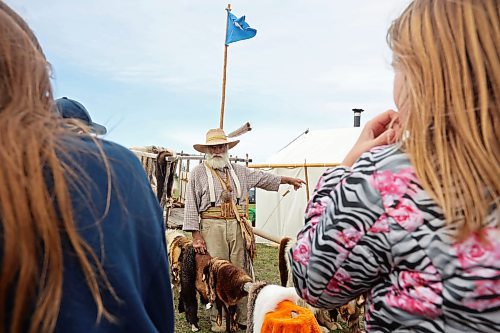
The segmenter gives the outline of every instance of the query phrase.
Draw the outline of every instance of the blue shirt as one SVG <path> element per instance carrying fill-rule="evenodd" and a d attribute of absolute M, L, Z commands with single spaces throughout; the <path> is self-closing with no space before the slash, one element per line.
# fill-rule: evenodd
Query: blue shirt
<path fill-rule="evenodd" d="M 102 220 L 98 222 L 106 211 L 108 177 L 104 163 L 99 155 L 97 146 L 90 138 L 62 140 L 69 150 L 69 156 L 65 157 L 72 166 L 77 175 L 75 182 L 69 184 L 72 198 L 75 222 L 79 233 L 100 259 L 111 285 L 118 296 L 119 300 L 115 299 L 104 286 L 102 294 L 105 307 L 115 317 L 116 322 L 112 323 L 103 318 L 97 323 L 97 309 L 74 252 L 66 242 L 64 252 L 64 269 L 63 298 L 55 332 L 65 333 L 114 332 L 125 333 L 174 332 L 173 303 L 165 241 L 165 236 L 161 209 L 139 161 L 128 149 L 107 141 L 101 141 L 103 150 L 108 159 L 111 175 L 111 187 L 109 210 Z"/>

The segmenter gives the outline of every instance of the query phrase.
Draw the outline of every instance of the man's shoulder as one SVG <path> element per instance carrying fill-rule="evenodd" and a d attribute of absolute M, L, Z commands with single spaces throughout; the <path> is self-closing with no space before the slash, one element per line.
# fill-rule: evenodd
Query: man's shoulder
<path fill-rule="evenodd" d="M 201 162 L 192 169 L 193 173 L 195 171 L 205 170 L 205 167 L 204 162 Z"/>
<path fill-rule="evenodd" d="M 231 162 L 231 166 L 237 173 L 238 171 L 245 172 L 248 168 L 245 166 L 240 164 L 232 163 Z"/>
<path fill-rule="evenodd" d="M 201 163 L 197 165 L 192 169 L 191 169 L 190 173 L 193 177 L 194 175 L 198 176 L 202 174 L 206 174 L 206 171 L 204 163 Z"/>

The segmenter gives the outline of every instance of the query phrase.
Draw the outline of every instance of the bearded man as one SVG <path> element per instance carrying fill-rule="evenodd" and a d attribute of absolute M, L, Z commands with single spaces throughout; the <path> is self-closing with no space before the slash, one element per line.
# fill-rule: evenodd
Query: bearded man
<path fill-rule="evenodd" d="M 276 192 L 281 184 L 293 185 L 295 190 L 299 189 L 305 182 L 300 179 L 276 175 L 229 162 L 228 150 L 238 144 L 239 140 L 230 141 L 222 129 L 212 129 L 207 132 L 205 144 L 195 144 L 193 149 L 206 154 L 205 162 L 197 166 L 191 171 L 187 187 L 183 230 L 192 232 L 193 246 L 197 253 L 208 253 L 213 257 L 230 260 L 233 264 L 242 268 L 253 278 L 252 261 L 255 255 L 255 241 L 251 227 L 246 220 L 246 198 L 250 189 L 254 187 Z M 238 321 L 240 328 L 244 329 L 246 325 L 246 307 L 247 299 L 243 298 L 238 305 Z M 225 332 L 225 325 L 219 326 L 215 323 L 215 307 L 211 315 L 212 331 L 217 332 Z"/>

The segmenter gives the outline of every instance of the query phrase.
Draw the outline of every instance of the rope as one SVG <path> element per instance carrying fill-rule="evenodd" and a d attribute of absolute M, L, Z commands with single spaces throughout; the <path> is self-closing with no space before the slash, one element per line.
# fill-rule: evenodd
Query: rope
<path fill-rule="evenodd" d="M 293 190 L 293 186 L 291 184 L 287 189 L 281 196 L 282 196 L 275 207 L 273 209 L 266 220 L 263 225 L 259 226 L 261 229 L 266 226 L 270 219 L 272 217 L 276 210 L 278 208 L 285 196 Z M 300 169 L 297 169 L 297 171 L 294 177 L 297 178 L 300 173 Z"/>
<path fill-rule="evenodd" d="M 267 224 L 272 216 L 281 203 L 281 202 L 288 193 L 290 193 L 291 189 L 293 189 L 293 187 L 291 184 L 287 189 L 282 195 L 281 199 L 278 202 L 278 203 L 273 209 L 264 223 L 260 228 L 262 228 L 267 225 Z"/>

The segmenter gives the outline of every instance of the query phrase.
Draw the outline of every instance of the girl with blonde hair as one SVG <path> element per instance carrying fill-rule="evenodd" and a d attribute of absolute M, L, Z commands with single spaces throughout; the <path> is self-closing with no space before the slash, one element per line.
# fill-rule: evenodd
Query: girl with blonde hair
<path fill-rule="evenodd" d="M 128 150 L 118 145 L 70 130 L 56 113 L 49 78 L 48 64 L 33 33 L 22 19 L 4 3 L 0 1 L 0 161 L 0 245 L 0 332 L 173 332 L 173 311 L 161 211 L 139 162 Z"/>
<path fill-rule="evenodd" d="M 346 157 L 342 166 L 325 172 L 306 211 L 306 222 L 291 253 L 296 289 L 304 299 L 316 307 L 329 308 L 341 305 L 363 293 L 367 293 L 366 328 L 368 332 L 500 332 L 500 238 L 498 209 L 500 186 L 499 136 L 500 74 L 500 3 L 495 0 L 416 0 L 393 22 L 387 38 L 393 51 L 393 63 L 395 72 L 394 97 L 399 112 L 387 111 L 369 122 L 365 127 L 357 143 Z"/>

